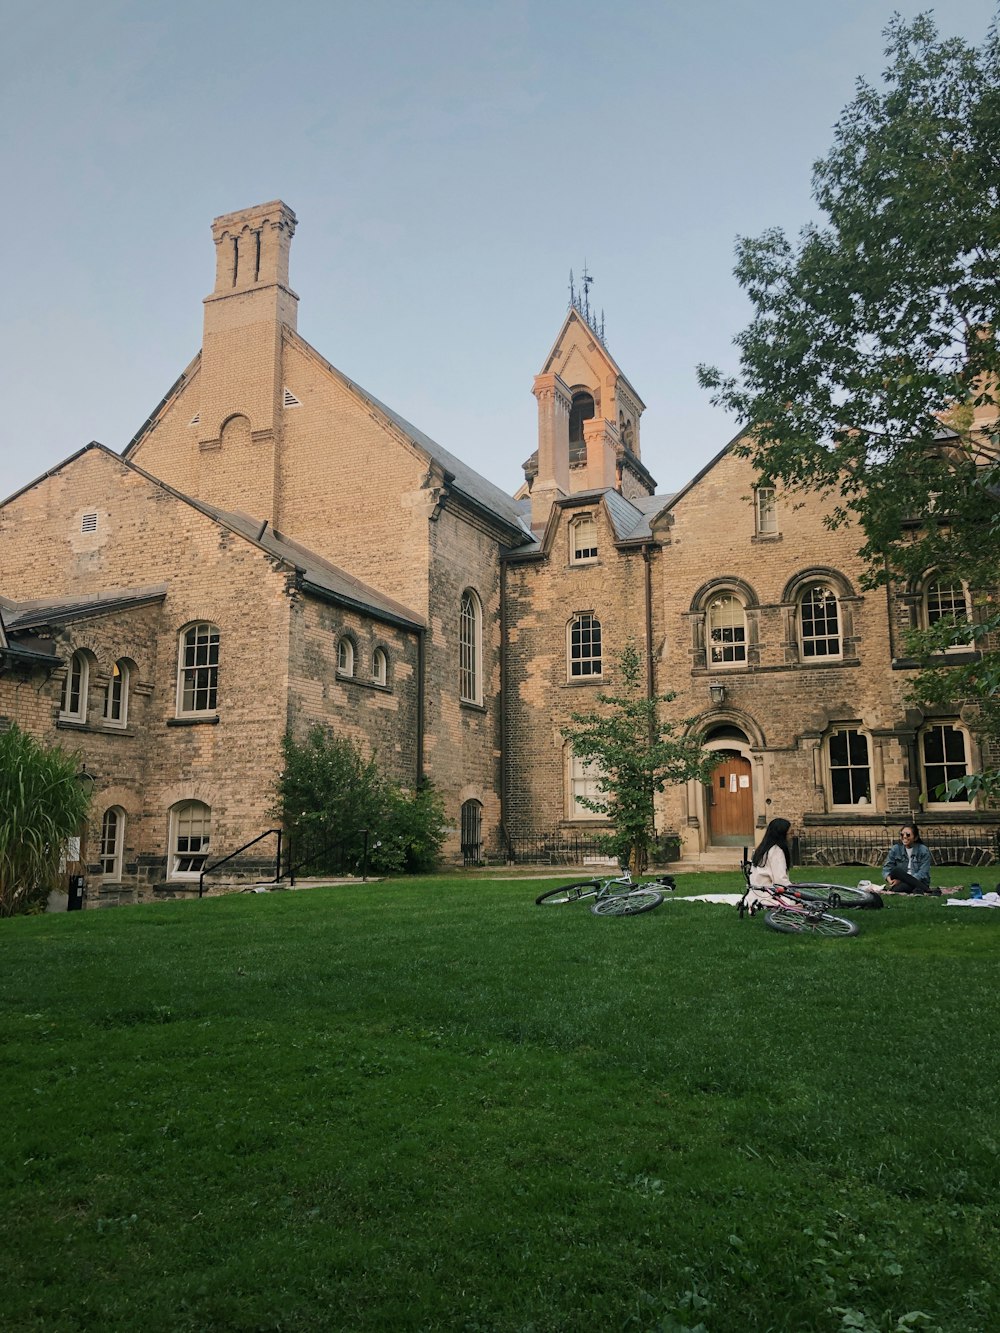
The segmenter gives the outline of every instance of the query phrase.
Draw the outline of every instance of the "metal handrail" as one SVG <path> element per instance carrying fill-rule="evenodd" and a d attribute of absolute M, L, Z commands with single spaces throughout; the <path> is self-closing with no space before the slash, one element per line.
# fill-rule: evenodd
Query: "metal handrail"
<path fill-rule="evenodd" d="M 199 898 L 203 897 L 205 875 L 225 864 L 263 839 L 272 835 L 277 835 L 276 873 L 272 883 L 278 883 L 281 877 L 281 855 L 283 831 L 279 828 L 267 830 L 225 857 L 209 865 L 204 866 L 199 877 Z"/>

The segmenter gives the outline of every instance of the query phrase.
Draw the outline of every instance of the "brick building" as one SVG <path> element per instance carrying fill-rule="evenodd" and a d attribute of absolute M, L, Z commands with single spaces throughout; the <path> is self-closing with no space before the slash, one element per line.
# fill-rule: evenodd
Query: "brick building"
<path fill-rule="evenodd" d="M 203 346 L 120 456 L 92 443 L 0 505 L 0 718 L 75 747 L 95 784 L 94 824 L 84 846 L 90 877 L 109 893 L 190 889 L 206 859 L 225 855 L 269 827 L 283 734 L 321 722 L 358 739 L 404 785 L 429 777 L 446 803 L 452 857 L 543 835 L 556 842 L 591 833 L 600 822 L 579 801 L 594 781 L 563 740 L 561 727 L 606 684 L 618 650 L 630 639 L 644 656 L 650 690 L 676 692 L 676 716 L 693 720 L 723 757 L 711 784 L 665 793 L 658 824 L 681 835 L 687 857 L 750 841 L 775 812 L 822 837 L 885 836 L 909 812 L 984 837 L 995 818 L 968 805 L 927 803 L 935 783 L 980 763 L 975 741 L 959 715 L 925 716 L 908 701 L 903 629 L 966 608 L 967 592 L 933 573 L 922 587 L 865 593 L 851 532 L 826 530 L 819 498 L 783 502 L 728 446 L 675 496 L 658 495 L 640 454 L 642 402 L 575 301 L 534 384 L 540 426 L 521 492 L 510 498 L 330 365 L 298 335 L 288 257 L 297 219 L 276 201 L 215 219 L 216 286 L 205 302 Z"/>

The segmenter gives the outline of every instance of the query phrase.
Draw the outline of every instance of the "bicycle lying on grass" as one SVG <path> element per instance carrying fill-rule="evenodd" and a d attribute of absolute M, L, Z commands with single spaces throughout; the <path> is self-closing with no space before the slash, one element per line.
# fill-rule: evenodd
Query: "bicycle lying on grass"
<path fill-rule="evenodd" d="M 535 899 L 537 905 L 564 905 L 592 899 L 591 912 L 601 916 L 635 915 L 655 909 L 663 902 L 665 892 L 673 891 L 676 886 L 671 875 L 663 875 L 659 879 L 642 884 L 636 884 L 627 868 L 622 866 L 619 876 L 584 881 L 546 891 Z"/>
<path fill-rule="evenodd" d="M 767 889 L 752 887 L 750 881 L 752 865 L 748 857 L 748 849 L 744 848 L 741 868 L 747 885 L 738 906 L 740 918 L 763 910 L 765 926 L 782 933 L 798 933 L 832 937 L 849 937 L 857 934 L 859 928 L 855 922 L 835 914 L 836 911 L 882 907 L 879 895 L 867 888 L 855 888 L 824 883 L 798 883 L 788 886 L 775 885 Z"/>

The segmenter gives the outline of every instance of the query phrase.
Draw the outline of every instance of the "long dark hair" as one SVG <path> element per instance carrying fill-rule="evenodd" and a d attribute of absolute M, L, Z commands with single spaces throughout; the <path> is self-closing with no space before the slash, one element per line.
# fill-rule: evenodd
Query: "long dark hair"
<path fill-rule="evenodd" d="M 908 821 L 906 825 L 901 825 L 901 832 L 903 828 L 910 828 L 913 833 L 913 844 L 922 843 L 923 841 L 918 827 L 915 821 Z"/>
<path fill-rule="evenodd" d="M 791 867 L 791 854 L 787 839 L 791 826 L 789 821 L 781 818 L 776 818 L 771 820 L 766 829 L 763 838 L 756 848 L 751 859 L 752 865 L 758 867 L 762 866 L 771 848 L 777 846 L 784 855 L 787 866 Z"/>

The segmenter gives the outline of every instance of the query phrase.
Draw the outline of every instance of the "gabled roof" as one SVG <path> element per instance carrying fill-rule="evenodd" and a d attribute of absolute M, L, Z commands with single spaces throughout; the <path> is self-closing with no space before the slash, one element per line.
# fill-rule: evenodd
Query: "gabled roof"
<path fill-rule="evenodd" d="M 113 589 L 68 600 L 61 598 L 34 599 L 17 603 L 5 601 L 5 618 L 8 629 L 11 633 L 61 624 L 129 609 L 163 600 L 167 592 L 165 583 L 140 589 Z"/>
<path fill-rule="evenodd" d="M 569 326 L 574 323 L 578 324 L 581 330 L 595 345 L 595 353 L 602 358 L 626 388 L 639 406 L 640 410 L 644 410 L 646 406 L 631 383 L 622 371 L 598 335 L 575 307 L 571 306 L 568 311 L 558 334 L 543 365 L 542 374 L 549 373 L 556 354 L 561 348 Z"/>

